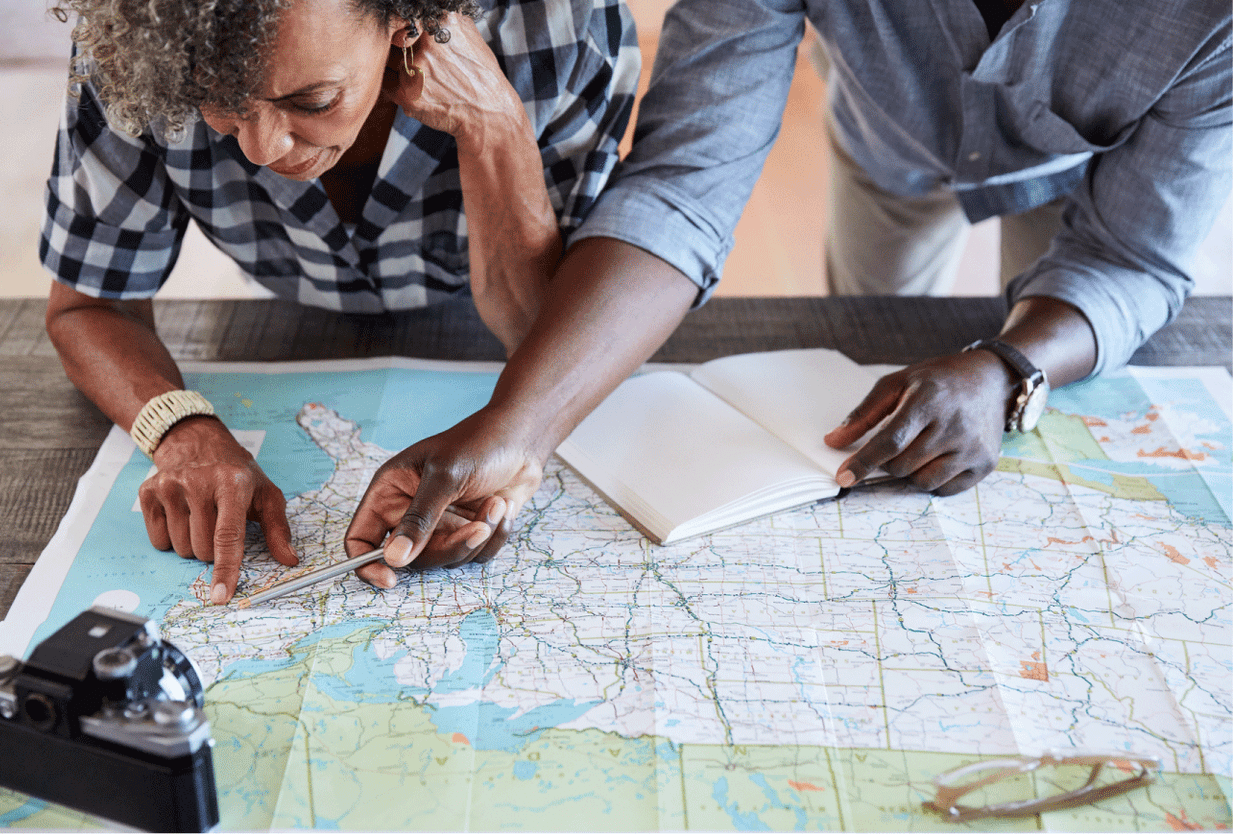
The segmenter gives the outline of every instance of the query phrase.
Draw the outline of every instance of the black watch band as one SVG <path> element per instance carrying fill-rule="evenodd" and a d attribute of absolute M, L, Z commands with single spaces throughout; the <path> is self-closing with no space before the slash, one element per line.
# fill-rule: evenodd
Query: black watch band
<path fill-rule="evenodd" d="M 994 338 L 989 338 L 976 341 L 964 348 L 964 352 L 979 349 L 985 349 L 994 353 L 1010 366 L 1022 379 L 1031 379 L 1041 372 L 1016 348 L 1009 344 Z"/>

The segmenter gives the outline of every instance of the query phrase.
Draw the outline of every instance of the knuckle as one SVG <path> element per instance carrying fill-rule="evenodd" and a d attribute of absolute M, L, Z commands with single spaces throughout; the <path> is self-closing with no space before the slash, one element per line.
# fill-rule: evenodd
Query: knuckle
<path fill-rule="evenodd" d="M 431 532 L 433 526 L 431 518 L 425 514 L 413 508 L 408 510 L 403 516 L 400 525 L 403 529 L 425 533 Z"/>
<path fill-rule="evenodd" d="M 473 473 L 472 467 L 465 461 L 454 459 L 443 461 L 430 459 L 425 461 L 423 468 L 423 474 L 424 480 L 442 481 L 452 484 L 461 484 L 466 482 Z"/>
<path fill-rule="evenodd" d="M 219 477 L 219 484 L 233 489 L 238 493 L 246 490 L 251 491 L 255 480 L 253 473 L 248 467 L 229 465 L 222 468 Z"/>
<path fill-rule="evenodd" d="M 901 450 L 906 448 L 911 442 L 917 434 L 914 427 L 910 425 L 904 424 L 891 427 L 886 437 L 886 441 L 889 446 L 896 450 Z"/>
<path fill-rule="evenodd" d="M 904 478 L 912 473 L 911 467 L 903 462 L 896 460 L 890 460 L 883 464 L 883 468 L 891 475 L 896 478 Z"/>
<path fill-rule="evenodd" d="M 228 526 L 223 527 L 221 526 L 214 531 L 214 543 L 216 548 L 229 550 L 238 548 L 243 544 L 244 538 L 244 534 L 242 530 L 236 527 Z"/>

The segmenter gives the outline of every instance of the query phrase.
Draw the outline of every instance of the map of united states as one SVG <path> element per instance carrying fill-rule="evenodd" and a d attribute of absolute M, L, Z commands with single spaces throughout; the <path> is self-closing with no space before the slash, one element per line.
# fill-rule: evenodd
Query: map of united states
<path fill-rule="evenodd" d="M 1192 386 L 1126 378 L 1092 391 L 1061 392 L 1037 433 L 1009 439 L 998 471 L 967 493 L 942 500 L 889 484 L 666 547 L 653 546 L 565 467 L 553 460 L 507 547 L 488 565 L 401 575 L 396 588 L 381 592 L 351 575 L 247 610 L 207 605 L 209 568 L 165 611 L 163 633 L 197 660 L 206 681 L 226 827 L 607 828 L 903 827 L 920 816 L 935 774 L 978 757 L 1041 753 L 1045 749 L 1123 751 L 1160 757 L 1166 774 L 1146 798 L 1115 806 L 1145 828 L 1228 825 L 1233 723 L 1230 599 L 1233 540 L 1225 494 L 1229 470 L 1228 419 Z M 243 596 L 342 556 L 346 524 L 375 469 L 396 449 L 378 445 L 340 399 L 293 406 L 296 428 L 327 461 L 324 480 L 290 497 L 288 512 L 301 567 L 289 570 L 271 560 L 254 528 L 238 592 Z M 1070 827 L 1097 828 L 1106 807 L 1071 811 Z"/>

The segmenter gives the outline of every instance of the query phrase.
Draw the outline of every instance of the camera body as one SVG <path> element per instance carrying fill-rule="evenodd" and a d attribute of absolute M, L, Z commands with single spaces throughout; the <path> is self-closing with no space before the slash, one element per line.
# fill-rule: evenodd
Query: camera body
<path fill-rule="evenodd" d="M 0 654 L 0 785 L 138 828 L 155 831 L 207 831 L 219 822 L 209 725 L 202 709 L 204 692 L 192 660 L 160 637 L 154 622 L 109 608 L 95 607 L 85 611 L 33 649 L 27 661 Z"/>

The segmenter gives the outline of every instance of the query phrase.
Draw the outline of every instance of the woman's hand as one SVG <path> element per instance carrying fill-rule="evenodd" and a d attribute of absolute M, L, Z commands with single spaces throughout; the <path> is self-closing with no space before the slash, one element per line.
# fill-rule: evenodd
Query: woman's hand
<path fill-rule="evenodd" d="M 215 604 L 225 604 L 234 595 L 244 552 L 246 520 L 259 521 L 272 557 L 288 567 L 299 563 L 292 546 L 284 496 L 221 422 L 214 417 L 191 417 L 174 425 L 153 454 L 157 472 L 139 487 L 140 504 L 151 544 L 162 551 L 172 549 L 183 558 L 194 558 L 214 564 L 210 601 Z"/>
<path fill-rule="evenodd" d="M 451 34 L 447 42 L 439 43 L 428 33 L 422 31 L 407 50 L 407 62 L 416 72 L 409 76 L 404 67 L 402 49 L 394 48 L 386 68 L 383 93 L 409 116 L 432 128 L 453 135 L 461 144 L 482 141 L 484 133 L 525 115 L 523 106 L 516 92 L 501 70 L 491 49 L 481 36 L 471 17 L 450 13 L 441 24 Z"/>
<path fill-rule="evenodd" d="M 825 436 L 827 445 L 841 449 L 855 442 L 885 419 L 886 423 L 841 465 L 836 477 L 841 486 L 852 486 L 880 467 L 892 475 L 908 479 L 922 490 L 948 496 L 970 488 L 994 470 L 999 458 L 1008 403 L 1015 383 L 1001 359 L 988 351 L 973 351 L 920 362 L 881 378 L 843 424 Z"/>
<path fill-rule="evenodd" d="M 417 569 L 460 566 L 472 562 L 486 562 L 498 552 L 508 538 L 514 518 L 541 482 L 544 461 L 515 439 L 500 436 L 506 421 L 484 408 L 452 428 L 419 442 L 394 456 L 379 468 L 359 505 L 346 534 L 347 555 L 356 556 L 385 544 L 385 564 L 375 563 L 356 570 L 359 576 L 377 587 L 391 588 L 397 580 L 392 568 L 412 565 Z"/>
<path fill-rule="evenodd" d="M 561 258 L 562 244 L 557 218 L 547 192 L 544 170 L 534 129 L 523 104 L 470 18 L 452 13 L 442 22 L 452 35 L 444 45 L 425 32 L 412 45 L 415 73 L 408 76 L 400 48 L 392 50 L 383 92 L 410 116 L 456 138 L 460 181 L 467 220 L 471 291 L 480 317 L 511 354 L 530 329 L 546 297 L 548 283 Z"/>

